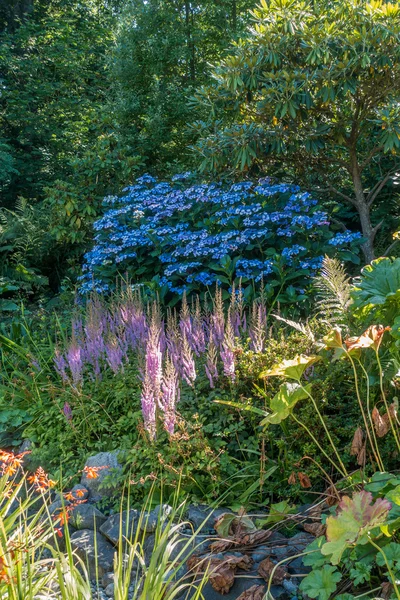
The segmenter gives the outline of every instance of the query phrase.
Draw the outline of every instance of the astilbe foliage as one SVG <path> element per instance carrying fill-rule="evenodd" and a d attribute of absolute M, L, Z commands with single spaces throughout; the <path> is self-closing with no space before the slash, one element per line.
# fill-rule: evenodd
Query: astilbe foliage
<path fill-rule="evenodd" d="M 81 293 L 96 290 L 103 293 L 113 287 L 117 273 L 126 274 L 137 283 L 151 281 L 159 286 L 164 294 L 200 291 L 217 282 L 225 289 L 241 280 L 245 290 L 250 290 L 254 281 L 279 286 L 282 279 L 289 281 L 294 294 L 301 295 L 311 275 L 321 266 L 323 254 L 338 255 L 343 250 L 353 249 L 360 243 L 360 233 L 336 233 L 331 226 L 327 213 L 319 208 L 316 200 L 297 186 L 284 183 L 276 184 L 267 178 L 254 182 L 244 181 L 228 186 L 218 183 L 188 184 L 192 174 L 188 173 L 177 176 L 170 182 L 158 182 L 153 176 L 145 175 L 137 179 L 135 184 L 125 189 L 123 195 L 109 197 L 104 200 L 104 215 L 94 223 L 95 236 L 93 249 L 86 254 L 81 281 Z M 346 256 L 356 256 L 348 252 Z"/>

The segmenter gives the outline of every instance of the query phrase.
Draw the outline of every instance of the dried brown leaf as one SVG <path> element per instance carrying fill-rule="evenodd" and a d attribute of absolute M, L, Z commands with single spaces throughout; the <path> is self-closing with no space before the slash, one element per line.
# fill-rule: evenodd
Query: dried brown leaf
<path fill-rule="evenodd" d="M 381 590 L 380 597 L 384 600 L 389 600 L 392 596 L 394 588 L 393 587 L 392 583 L 388 582 L 385 582 L 381 584 Z"/>
<path fill-rule="evenodd" d="M 326 530 L 326 526 L 325 525 L 321 523 L 316 522 L 314 523 L 306 523 L 302 526 L 306 532 L 310 533 L 316 537 L 321 537 L 319 536 L 325 535 Z"/>
<path fill-rule="evenodd" d="M 311 483 L 310 478 L 306 474 L 302 472 L 298 472 L 297 474 L 301 488 L 309 488 L 311 487 Z"/>
<path fill-rule="evenodd" d="M 378 411 L 377 407 L 374 407 L 371 414 L 377 436 L 379 437 L 383 437 L 387 434 L 390 429 L 390 421 L 389 417 L 387 413 L 382 416 Z"/>
<path fill-rule="evenodd" d="M 294 472 L 292 472 L 288 479 L 288 483 L 289 485 L 293 485 L 296 484 L 297 480 L 296 479 L 296 473 Z"/>
<path fill-rule="evenodd" d="M 251 546 L 261 544 L 269 539 L 273 532 L 269 530 L 257 530 L 252 532 L 235 535 L 231 540 L 218 540 L 210 545 L 211 552 L 215 553 L 222 552 L 228 549 L 235 548 L 242 546 Z"/>
<path fill-rule="evenodd" d="M 335 486 L 332 485 L 327 488 L 325 492 L 326 496 L 325 500 L 327 505 L 330 507 L 334 506 L 340 502 L 340 497 L 335 487 Z"/>
<path fill-rule="evenodd" d="M 244 591 L 237 599 L 238 600 L 263 600 L 263 599 L 265 595 L 265 586 L 261 586 L 255 585 L 250 588 L 249 589 Z"/>
<path fill-rule="evenodd" d="M 234 583 L 235 577 L 235 568 L 227 563 L 222 563 L 215 568 L 210 574 L 209 579 L 210 583 L 214 590 L 222 594 L 228 593 Z"/>
<path fill-rule="evenodd" d="M 364 444 L 357 456 L 357 464 L 360 466 L 364 466 L 366 461 L 366 444 Z"/>
<path fill-rule="evenodd" d="M 358 455 L 362 449 L 364 444 L 363 443 L 364 435 L 363 431 L 361 427 L 358 427 L 355 432 L 353 438 L 351 445 L 350 453 L 353 457 Z"/>
<path fill-rule="evenodd" d="M 258 572 L 268 583 L 273 572 L 272 583 L 275 584 L 281 584 L 286 577 L 287 579 L 288 573 L 287 568 L 280 566 L 276 567 L 276 564 L 269 558 L 265 558 L 260 564 L 258 568 Z"/>

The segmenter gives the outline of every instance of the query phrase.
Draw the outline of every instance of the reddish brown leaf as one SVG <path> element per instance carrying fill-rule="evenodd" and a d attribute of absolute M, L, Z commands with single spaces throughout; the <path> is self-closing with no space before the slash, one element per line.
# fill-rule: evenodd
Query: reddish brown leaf
<path fill-rule="evenodd" d="M 364 435 L 363 431 L 361 427 L 358 427 L 355 432 L 353 438 L 351 445 L 350 453 L 352 456 L 356 456 L 359 454 L 363 447 L 363 443 Z"/>
<path fill-rule="evenodd" d="M 335 487 L 336 486 L 329 486 L 325 492 L 326 496 L 325 500 L 328 506 L 331 507 L 335 505 L 340 501 L 340 497 Z"/>
<path fill-rule="evenodd" d="M 366 461 L 366 444 L 364 444 L 357 456 L 357 464 L 360 466 L 364 466 Z"/>
<path fill-rule="evenodd" d="M 316 537 L 321 537 L 319 536 L 325 535 L 326 530 L 326 526 L 324 524 L 317 522 L 313 523 L 306 523 L 302 526 L 306 532 L 310 533 Z"/>
<path fill-rule="evenodd" d="M 210 583 L 214 590 L 222 594 L 228 593 L 234 583 L 235 575 L 235 568 L 227 563 L 222 563 L 215 568 L 210 574 L 209 579 Z"/>
<path fill-rule="evenodd" d="M 288 479 L 288 483 L 289 485 L 293 485 L 296 484 L 296 473 L 294 472 L 292 472 Z"/>
<path fill-rule="evenodd" d="M 388 582 L 385 582 L 381 584 L 381 590 L 380 597 L 384 600 L 389 600 L 392 596 L 394 589 L 392 583 Z"/>
<path fill-rule="evenodd" d="M 266 590 L 264 586 L 261 586 L 255 585 L 250 588 L 249 589 L 244 591 L 237 599 L 238 600 L 263 600 L 265 593 Z"/>
<path fill-rule="evenodd" d="M 375 406 L 372 411 L 371 415 L 375 428 L 376 433 L 378 437 L 383 437 L 387 434 L 390 429 L 390 420 L 387 412 L 383 417 Z"/>
<path fill-rule="evenodd" d="M 269 582 L 272 573 L 273 571 L 272 584 L 281 584 L 288 575 L 287 569 L 281 566 L 276 567 L 276 564 L 269 558 L 265 558 L 260 564 L 258 568 L 258 572 L 265 580 L 265 581 Z"/>
<path fill-rule="evenodd" d="M 367 348 L 372 347 L 376 350 L 378 350 L 382 340 L 383 336 L 386 331 L 390 330 L 390 327 L 385 327 L 381 325 L 373 325 L 368 328 L 361 336 L 357 337 L 348 338 L 345 343 L 349 351 L 356 349 Z"/>
<path fill-rule="evenodd" d="M 242 546 L 252 546 L 261 544 L 269 539 L 273 532 L 269 530 L 255 530 L 257 531 L 242 534 L 234 536 L 231 540 L 218 540 L 212 543 L 210 547 L 211 552 L 215 553 L 222 552 L 228 549 L 235 548 L 235 549 Z"/>
<path fill-rule="evenodd" d="M 309 478 L 306 474 L 302 472 L 298 472 L 297 474 L 301 488 L 310 488 L 311 486 L 311 482 Z"/>

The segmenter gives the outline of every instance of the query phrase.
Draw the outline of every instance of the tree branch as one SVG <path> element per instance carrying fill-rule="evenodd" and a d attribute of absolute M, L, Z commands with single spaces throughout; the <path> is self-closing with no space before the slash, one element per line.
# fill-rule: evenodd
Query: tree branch
<path fill-rule="evenodd" d="M 389 171 L 372 189 L 367 196 L 366 200 L 368 207 L 371 207 L 376 198 L 379 194 L 382 189 L 390 178 L 394 173 L 396 171 Z"/>
<path fill-rule="evenodd" d="M 374 147 L 369 153 L 365 159 L 365 160 L 361 163 L 360 168 L 361 173 L 364 169 L 370 162 L 374 156 L 378 153 L 383 150 L 383 145 L 379 145 L 379 146 Z"/>
<path fill-rule="evenodd" d="M 385 251 L 382 256 L 387 256 L 391 251 L 400 241 L 400 239 L 397 239 L 393 241 Z"/>

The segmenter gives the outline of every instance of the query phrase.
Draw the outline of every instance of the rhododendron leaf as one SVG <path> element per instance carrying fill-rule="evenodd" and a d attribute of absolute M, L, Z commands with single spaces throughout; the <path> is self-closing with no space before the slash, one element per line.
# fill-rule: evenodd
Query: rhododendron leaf
<path fill-rule="evenodd" d="M 295 383 L 288 383 L 288 382 L 281 385 L 279 391 L 271 401 L 270 405 L 271 413 L 262 421 L 261 425 L 275 424 L 279 424 L 289 416 L 296 405 L 299 401 L 308 398 L 307 392 L 311 391 L 311 385 L 309 384 L 304 388 Z"/>
<path fill-rule="evenodd" d="M 354 494 L 352 498 L 344 496 L 339 504 L 337 516 L 328 517 L 326 522 L 327 528 L 326 536 L 328 541 L 322 546 L 321 550 L 324 555 L 331 555 L 330 561 L 333 565 L 339 564 L 342 554 L 346 548 L 356 543 L 366 543 L 368 540 L 367 533 L 374 528 L 384 524 L 391 508 L 391 503 L 385 499 L 379 499 L 372 505 L 373 499 L 371 492 L 362 491 Z"/>
<path fill-rule="evenodd" d="M 300 585 L 300 590 L 309 597 L 313 599 L 324 600 L 329 600 L 330 596 L 337 590 L 337 583 L 341 580 L 342 576 L 340 572 L 334 567 L 330 565 L 326 565 L 321 569 L 313 571 L 303 579 Z"/>
<path fill-rule="evenodd" d="M 298 381 L 307 369 L 317 362 L 321 360 L 321 357 L 316 355 L 309 356 L 303 355 L 299 355 L 292 360 L 284 360 L 279 364 L 268 370 L 263 372 L 259 377 L 282 376 Z"/>

